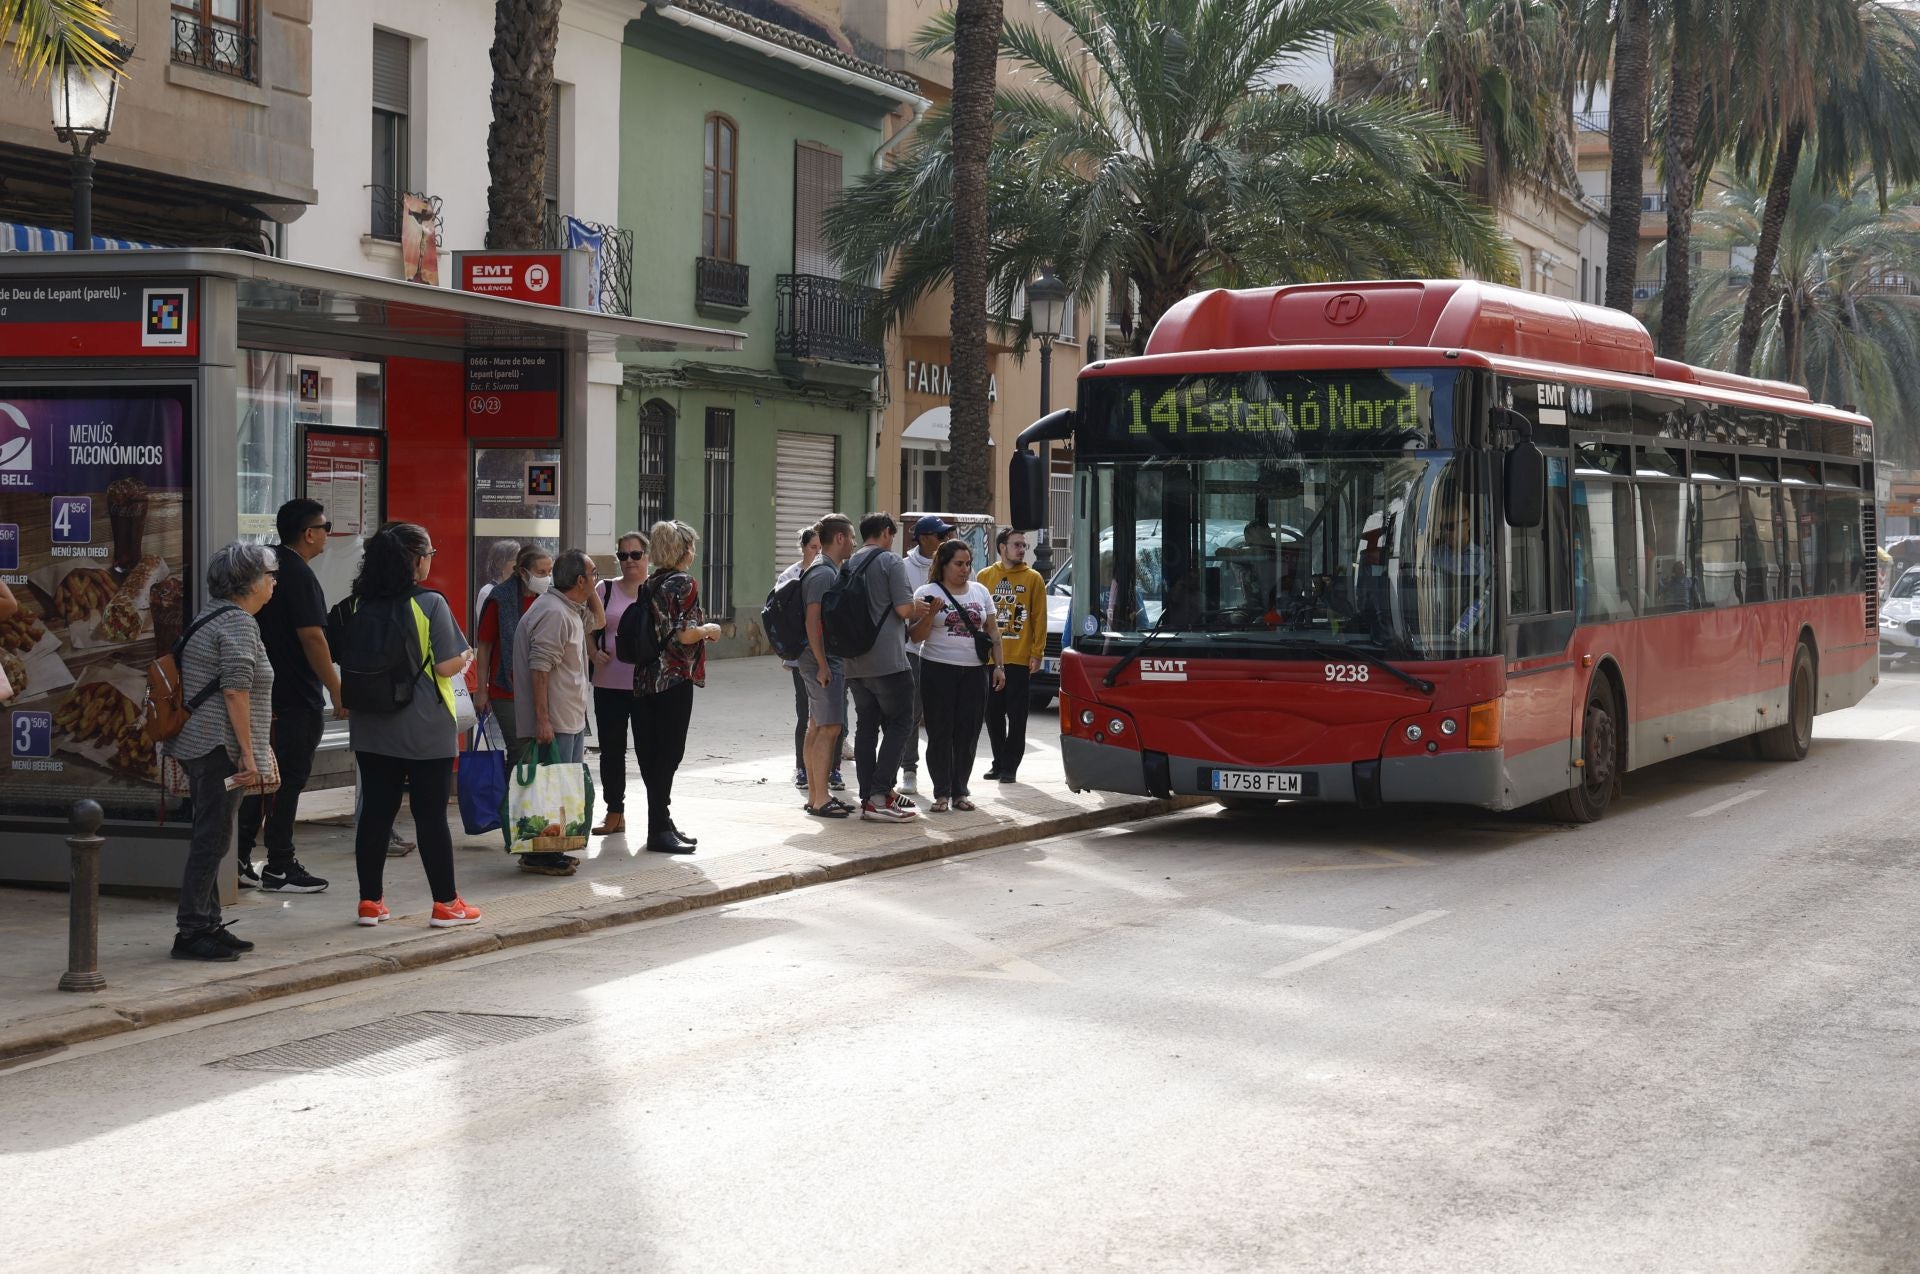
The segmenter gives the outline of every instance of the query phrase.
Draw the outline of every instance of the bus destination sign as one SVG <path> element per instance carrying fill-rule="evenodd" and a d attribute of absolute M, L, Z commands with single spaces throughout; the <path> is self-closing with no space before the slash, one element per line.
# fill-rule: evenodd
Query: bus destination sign
<path fill-rule="evenodd" d="M 1095 378 L 1083 383 L 1086 399 L 1080 433 L 1084 445 L 1108 454 L 1271 454 L 1295 451 L 1393 449 L 1408 445 L 1451 445 L 1435 436 L 1436 419 L 1450 436 L 1453 371 L 1409 371 L 1348 373 L 1248 372 L 1136 378 Z"/>

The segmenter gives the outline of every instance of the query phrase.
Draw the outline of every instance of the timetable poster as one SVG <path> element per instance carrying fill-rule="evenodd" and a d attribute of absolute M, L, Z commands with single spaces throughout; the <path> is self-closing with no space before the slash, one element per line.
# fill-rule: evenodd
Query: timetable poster
<path fill-rule="evenodd" d="M 158 799 L 156 749 L 142 726 L 146 667 L 177 638 L 191 603 L 187 434 L 192 392 L 188 386 L 98 386 L 82 389 L 0 384 L 0 573 L 20 607 L 0 624 L 0 659 L 15 693 L 0 709 L 8 742 L 0 757 L 0 815 L 63 818 L 80 799 L 97 799 L 111 816 L 153 818 Z"/>

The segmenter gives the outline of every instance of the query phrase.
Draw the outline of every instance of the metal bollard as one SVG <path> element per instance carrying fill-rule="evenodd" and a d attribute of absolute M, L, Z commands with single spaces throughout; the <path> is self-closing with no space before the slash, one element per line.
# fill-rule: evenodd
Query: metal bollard
<path fill-rule="evenodd" d="M 100 851 L 105 839 L 96 834 L 104 819 L 104 811 L 96 801 L 84 800 L 75 803 L 69 817 L 74 832 L 65 839 L 71 853 L 69 966 L 57 985 L 61 991 L 97 991 L 105 988 L 106 980 L 98 970 Z"/>

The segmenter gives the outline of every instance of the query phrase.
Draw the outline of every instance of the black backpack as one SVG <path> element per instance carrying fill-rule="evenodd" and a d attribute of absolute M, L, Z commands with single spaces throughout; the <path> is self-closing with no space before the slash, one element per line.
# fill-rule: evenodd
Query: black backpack
<path fill-rule="evenodd" d="M 413 599 L 429 590 L 416 588 L 403 598 L 369 600 L 351 596 L 335 606 L 329 615 L 329 642 L 334 660 L 339 666 L 342 705 L 351 712 L 379 714 L 398 712 L 412 703 L 418 683 L 431 665 L 431 651 L 421 651 Z"/>
<path fill-rule="evenodd" d="M 615 658 L 640 670 L 649 668 L 659 660 L 663 646 L 659 623 L 652 600 L 651 581 L 642 584 L 636 599 L 623 611 L 615 634 L 614 649 Z"/>
<path fill-rule="evenodd" d="M 883 626 L 874 617 L 869 581 L 865 579 L 866 570 L 887 551 L 877 547 L 868 552 L 857 568 L 840 567 L 838 576 L 821 600 L 821 619 L 826 647 L 830 655 L 843 658 L 867 654 L 873 647 Z"/>
<path fill-rule="evenodd" d="M 796 577 L 771 589 L 761 611 L 761 624 L 775 653 L 782 659 L 795 659 L 808 645 L 800 577 Z"/>

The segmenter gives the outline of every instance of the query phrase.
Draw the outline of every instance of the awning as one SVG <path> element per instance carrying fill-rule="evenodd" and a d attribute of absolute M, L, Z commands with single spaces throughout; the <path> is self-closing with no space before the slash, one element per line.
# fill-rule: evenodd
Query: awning
<path fill-rule="evenodd" d="M 950 442 L 951 407 L 941 406 L 926 411 L 912 421 L 902 433 L 902 442 L 944 447 Z M 995 440 L 989 435 L 988 446 L 996 445 Z"/>
<path fill-rule="evenodd" d="M 57 252 L 70 250 L 74 239 L 70 232 L 18 223 L 0 222 L 0 252 Z M 156 249 L 161 245 L 94 235 L 92 241 L 94 250 L 141 250 Z"/>

